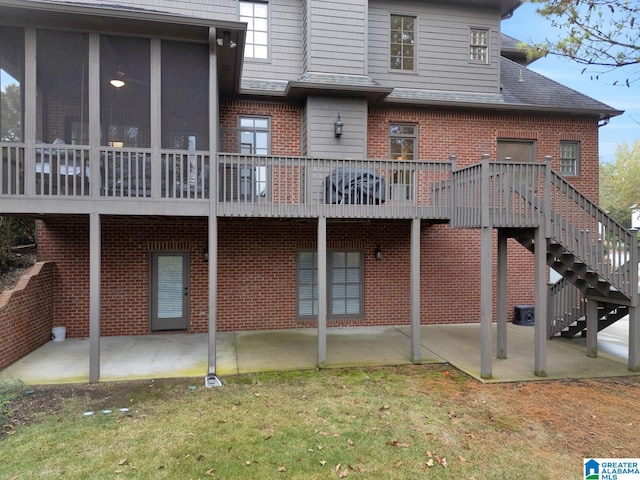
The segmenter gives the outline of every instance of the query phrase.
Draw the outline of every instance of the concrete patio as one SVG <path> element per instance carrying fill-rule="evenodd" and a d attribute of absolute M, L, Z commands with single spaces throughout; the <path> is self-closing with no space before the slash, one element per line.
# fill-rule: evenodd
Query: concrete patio
<path fill-rule="evenodd" d="M 207 372 L 207 334 L 169 334 L 125 337 L 102 337 L 101 342 L 101 381 L 112 381 L 174 377 L 204 377 Z M 271 331 L 222 332 L 218 334 L 217 351 L 217 374 L 224 383 L 224 376 L 253 372 L 316 369 L 317 340 L 315 328 Z M 328 328 L 327 333 L 327 368 L 410 364 L 410 326 L 391 327 L 374 327 Z M 87 382 L 89 373 L 89 339 L 67 339 L 61 342 L 49 342 L 4 370 L 5 374 L 31 385 L 61 383 Z M 421 327 L 422 364 L 439 363 L 449 364 L 480 380 L 480 324 L 434 325 Z M 570 340 L 557 337 L 547 342 L 547 379 L 604 377 L 636 375 L 628 370 L 624 353 L 601 350 L 598 358 L 586 358 L 582 339 Z M 494 357 L 492 382 L 531 381 L 544 379 L 534 376 L 534 327 L 508 324 L 508 360 L 499 360 Z"/>

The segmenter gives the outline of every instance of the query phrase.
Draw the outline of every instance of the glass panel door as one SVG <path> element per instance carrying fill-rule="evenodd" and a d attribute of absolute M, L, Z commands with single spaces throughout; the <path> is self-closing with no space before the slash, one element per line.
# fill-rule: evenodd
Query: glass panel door
<path fill-rule="evenodd" d="M 151 331 L 166 330 L 184 330 L 188 328 L 188 301 L 189 297 L 188 276 L 188 253 L 152 253 L 151 311 Z"/>

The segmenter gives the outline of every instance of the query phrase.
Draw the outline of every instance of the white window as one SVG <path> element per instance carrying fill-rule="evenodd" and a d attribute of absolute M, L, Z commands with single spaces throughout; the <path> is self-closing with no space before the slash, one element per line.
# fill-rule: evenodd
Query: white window
<path fill-rule="evenodd" d="M 471 28 L 470 33 L 470 62 L 488 64 L 489 62 L 489 30 L 476 28 Z"/>
<path fill-rule="evenodd" d="M 408 71 L 412 72 L 415 71 L 415 46 L 416 24 L 416 17 L 411 16 L 391 15 L 390 20 L 390 66 L 391 70 Z"/>
<path fill-rule="evenodd" d="M 568 176 L 573 176 L 578 174 L 579 146 L 578 142 L 564 141 L 560 143 L 560 174 Z"/>
<path fill-rule="evenodd" d="M 328 313 L 328 318 L 348 318 L 361 317 L 363 313 L 363 255 L 361 251 L 327 251 Z M 317 252 L 300 251 L 297 258 L 298 286 L 298 316 L 302 319 L 316 318 L 318 312 Z"/>
<path fill-rule="evenodd" d="M 262 2 L 257 2 L 239 1 L 239 20 L 242 22 L 247 22 L 247 28 L 245 50 L 244 54 L 245 58 L 264 59 L 268 59 L 268 3 Z"/>

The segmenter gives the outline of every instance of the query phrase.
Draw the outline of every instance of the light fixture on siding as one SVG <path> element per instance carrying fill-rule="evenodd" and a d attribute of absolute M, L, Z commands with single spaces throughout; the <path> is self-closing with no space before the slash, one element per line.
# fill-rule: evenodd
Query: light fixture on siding
<path fill-rule="evenodd" d="M 334 133 L 336 138 L 340 138 L 342 136 L 343 132 L 343 127 L 344 125 L 341 119 L 341 114 L 339 111 L 337 120 L 334 124 Z"/>
<path fill-rule="evenodd" d="M 382 252 L 380 247 L 379 245 L 375 247 L 374 252 L 374 258 L 377 260 L 381 260 L 382 258 Z"/>
<path fill-rule="evenodd" d="M 229 46 L 230 49 L 234 49 L 237 45 L 236 42 L 232 41 L 230 38 L 230 32 L 228 31 L 224 31 L 223 36 L 223 37 L 217 39 L 216 42 L 218 46 L 223 47 L 225 44 Z"/>

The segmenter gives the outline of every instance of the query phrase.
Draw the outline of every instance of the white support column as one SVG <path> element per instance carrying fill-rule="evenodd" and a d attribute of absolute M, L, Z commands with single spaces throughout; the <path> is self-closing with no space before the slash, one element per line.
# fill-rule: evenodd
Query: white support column
<path fill-rule="evenodd" d="M 89 343 L 89 382 L 94 383 L 99 381 L 100 377 L 100 334 L 101 324 L 100 320 L 101 300 L 101 224 L 100 215 L 96 212 L 90 213 L 90 320 Z"/>
<path fill-rule="evenodd" d="M 498 234 L 497 259 L 497 359 L 507 359 L 507 290 L 508 286 L 507 271 L 507 253 L 508 237 L 500 230 Z"/>
<path fill-rule="evenodd" d="M 586 304 L 586 347 L 586 357 L 597 358 L 598 354 L 597 344 L 598 330 L 598 301 L 591 299 L 587 299 Z"/>
<path fill-rule="evenodd" d="M 327 317 L 327 259 L 326 236 L 326 217 L 319 217 L 317 231 L 317 270 L 318 292 L 318 316 L 317 320 L 318 342 L 318 360 L 317 364 L 319 368 L 326 368 L 326 337 L 327 333 L 326 329 Z"/>
<path fill-rule="evenodd" d="M 419 364 L 421 361 L 421 340 L 420 317 L 420 242 L 421 221 L 420 218 L 413 218 L 411 226 L 411 359 L 414 364 Z"/>
<path fill-rule="evenodd" d="M 545 230 L 542 226 L 535 229 L 535 291 L 535 324 L 534 328 L 535 358 L 534 375 L 542 377 L 547 376 L 547 355 L 546 351 L 547 333 L 547 287 L 546 274 L 547 276 L 546 263 L 547 246 Z"/>

